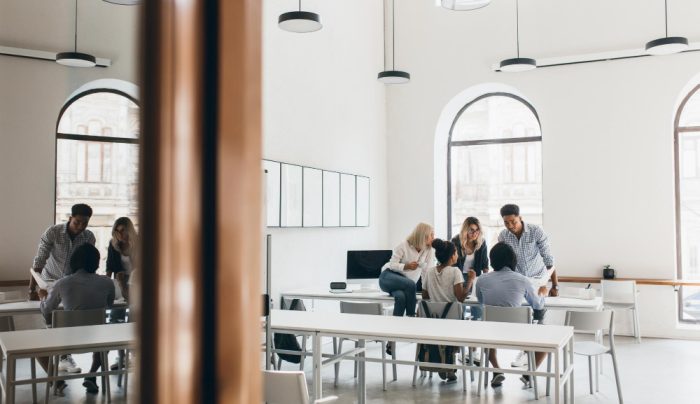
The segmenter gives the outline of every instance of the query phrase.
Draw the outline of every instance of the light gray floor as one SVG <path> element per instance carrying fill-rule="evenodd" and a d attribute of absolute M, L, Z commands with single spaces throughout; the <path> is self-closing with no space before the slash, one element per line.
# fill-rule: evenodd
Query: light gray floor
<path fill-rule="evenodd" d="M 631 404 L 660 403 L 665 404 L 700 403 L 700 342 L 643 338 L 642 344 L 636 344 L 632 338 L 616 337 L 624 401 Z M 536 401 L 532 389 L 524 390 L 517 375 L 507 375 L 502 388 L 496 389 L 489 387 L 481 397 L 476 396 L 476 381 L 468 384 L 467 393 L 463 392 L 461 378 L 455 383 L 446 384 L 435 374 L 432 379 L 420 379 L 416 388 L 411 387 L 412 367 L 398 366 L 398 381 L 389 383 L 386 392 L 382 391 L 381 376 L 381 364 L 367 363 L 367 403 L 521 403 L 525 402 L 554 403 L 553 397 L 544 397 L 544 379 L 540 378 L 540 399 Z M 618 403 L 611 361 L 608 356 L 603 363 L 604 372 L 600 377 L 600 392 L 589 395 L 587 362 L 584 357 L 576 357 L 575 362 L 575 403 L 585 404 L 598 403 Z M 333 367 L 323 369 L 323 395 L 339 395 L 338 404 L 356 402 L 356 380 L 353 376 L 352 362 L 342 362 L 338 388 L 333 387 Z M 398 354 L 400 358 L 410 359 L 415 354 L 415 344 L 399 344 Z M 499 352 L 500 366 L 508 366 L 516 353 L 512 351 Z M 380 356 L 379 343 L 370 343 L 368 356 Z M 312 380 L 310 358 L 305 365 L 307 381 Z M 282 370 L 297 370 L 299 365 L 283 363 Z M 331 346 L 328 342 L 324 347 L 324 351 L 331 352 Z M 391 373 L 389 365 L 386 369 L 390 378 Z M 587 338 L 577 334 L 577 338 Z"/>

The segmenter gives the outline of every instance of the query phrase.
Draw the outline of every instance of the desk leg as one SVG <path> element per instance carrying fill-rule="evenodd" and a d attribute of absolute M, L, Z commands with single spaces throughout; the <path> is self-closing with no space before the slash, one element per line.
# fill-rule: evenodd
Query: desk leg
<path fill-rule="evenodd" d="M 558 348 L 555 352 L 555 359 L 554 357 L 555 365 L 555 404 L 559 404 L 561 399 L 561 379 L 560 352 L 561 352 Z"/>
<path fill-rule="evenodd" d="M 16 368 L 16 359 L 12 356 L 8 354 L 7 361 L 7 370 L 6 375 L 7 381 L 6 404 L 15 404 L 15 385 L 14 383 L 16 378 L 15 374 Z"/>
<path fill-rule="evenodd" d="M 576 402 L 574 396 L 575 396 L 574 381 L 574 373 L 575 369 L 574 362 L 574 336 L 569 340 L 569 351 L 571 371 L 569 378 L 570 386 L 569 391 L 570 389 L 570 400 L 572 404 Z"/>
<path fill-rule="evenodd" d="M 322 399 L 321 369 L 321 361 L 322 357 L 321 352 L 321 336 L 317 333 L 312 335 L 313 343 L 313 376 L 314 398 L 316 400 Z"/>
<path fill-rule="evenodd" d="M 357 364 L 358 366 L 358 404 L 366 404 L 366 362 L 363 360 Z M 358 342 L 358 348 L 365 348 L 365 340 L 361 339 Z M 364 359 L 365 353 L 363 350 L 359 355 L 360 358 Z"/>

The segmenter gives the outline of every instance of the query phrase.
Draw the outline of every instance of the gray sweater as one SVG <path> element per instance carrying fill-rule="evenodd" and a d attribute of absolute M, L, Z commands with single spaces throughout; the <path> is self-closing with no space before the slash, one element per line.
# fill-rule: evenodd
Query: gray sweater
<path fill-rule="evenodd" d="M 47 323 L 51 324 L 52 312 L 58 308 L 62 302 L 64 310 L 82 310 L 102 308 L 107 308 L 112 306 L 115 298 L 115 289 L 114 284 L 110 278 L 81 270 L 78 271 L 57 281 L 50 290 L 47 299 L 41 302 L 41 311 Z"/>

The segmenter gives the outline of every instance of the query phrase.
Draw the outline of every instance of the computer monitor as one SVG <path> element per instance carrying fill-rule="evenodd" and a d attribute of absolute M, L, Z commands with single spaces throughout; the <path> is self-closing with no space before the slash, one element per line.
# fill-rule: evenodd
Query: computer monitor
<path fill-rule="evenodd" d="M 358 251 L 347 251 L 347 257 L 346 276 L 349 284 L 360 284 L 362 289 L 378 289 L 377 281 L 384 265 L 390 260 L 392 254 L 392 250 L 362 250 Z"/>

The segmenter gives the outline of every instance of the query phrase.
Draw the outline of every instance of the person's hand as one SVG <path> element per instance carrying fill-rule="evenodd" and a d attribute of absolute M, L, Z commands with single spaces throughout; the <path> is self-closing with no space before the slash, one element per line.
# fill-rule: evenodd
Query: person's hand
<path fill-rule="evenodd" d="M 470 269 L 467 274 L 467 276 L 468 280 L 472 281 L 473 280 L 476 278 L 476 272 L 472 269 Z"/>
<path fill-rule="evenodd" d="M 409 263 L 404 264 L 404 270 L 414 270 L 418 268 L 418 263 L 414 261 Z"/>
<path fill-rule="evenodd" d="M 558 293 L 558 289 L 552 287 L 549 292 L 549 296 L 553 297 L 557 297 L 559 295 Z"/>
<path fill-rule="evenodd" d="M 541 286 L 538 290 L 538 295 L 542 296 L 546 296 L 547 294 L 547 286 Z"/>
<path fill-rule="evenodd" d="M 48 296 L 48 294 L 47 290 L 43 289 L 38 289 L 38 294 L 40 299 L 43 300 Z"/>

